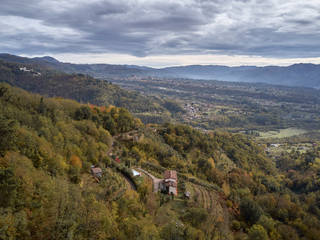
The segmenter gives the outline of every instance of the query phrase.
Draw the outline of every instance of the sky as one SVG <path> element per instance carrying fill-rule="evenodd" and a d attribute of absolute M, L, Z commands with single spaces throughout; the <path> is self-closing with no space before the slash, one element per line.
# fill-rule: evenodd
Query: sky
<path fill-rule="evenodd" d="M 179 65 L 204 64 L 216 64 L 233 66 L 242 65 L 289 65 L 294 63 L 307 62 L 320 64 L 320 0 L 173 0 L 0 0 L 0 52 L 32 57 L 50 55 L 63 62 L 85 63 L 135 64 L 156 67 Z"/>

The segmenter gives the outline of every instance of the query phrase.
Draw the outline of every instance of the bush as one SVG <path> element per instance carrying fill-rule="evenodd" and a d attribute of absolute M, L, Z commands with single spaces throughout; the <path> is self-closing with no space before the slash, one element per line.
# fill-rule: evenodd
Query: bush
<path fill-rule="evenodd" d="M 241 223 L 239 221 L 235 220 L 233 220 L 232 223 L 232 229 L 236 231 L 239 231 L 241 228 Z"/>
<path fill-rule="evenodd" d="M 256 223 L 259 219 L 263 212 L 263 211 L 258 204 L 254 201 L 248 198 L 245 198 L 241 201 L 240 206 L 240 211 L 241 215 L 245 220 L 251 224 L 252 224 Z"/>
<path fill-rule="evenodd" d="M 263 227 L 264 226 L 259 225 L 255 224 L 257 225 L 254 225 L 250 228 L 248 233 L 249 235 L 249 239 L 252 240 L 269 240 L 268 235 L 266 231 Z"/>
<path fill-rule="evenodd" d="M 188 209 L 186 213 L 183 217 L 183 220 L 190 223 L 192 226 L 197 227 L 201 225 L 201 223 L 207 220 L 208 214 L 206 210 L 202 208 L 190 208 L 192 209 Z"/>

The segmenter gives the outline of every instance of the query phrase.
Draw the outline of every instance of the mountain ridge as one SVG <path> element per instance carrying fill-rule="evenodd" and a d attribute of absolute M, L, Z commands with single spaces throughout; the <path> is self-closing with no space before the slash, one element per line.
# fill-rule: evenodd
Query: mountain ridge
<path fill-rule="evenodd" d="M 215 80 L 238 82 L 264 83 L 288 86 L 299 86 L 316 88 L 320 88 L 320 80 L 318 76 L 320 75 L 320 65 L 309 63 L 298 63 L 287 66 L 274 66 L 272 65 L 263 67 L 253 66 L 238 66 L 232 67 L 220 65 L 198 65 L 176 66 L 161 68 L 153 68 L 144 66 L 130 65 L 100 64 L 77 64 L 61 62 L 49 56 L 32 58 L 21 57 L 9 54 L 0 54 L 0 59 L 11 62 L 27 64 L 27 63 L 44 65 L 44 66 L 69 73 L 79 73 L 91 75 L 98 78 L 135 76 L 144 77 L 184 78 L 194 79 Z"/>

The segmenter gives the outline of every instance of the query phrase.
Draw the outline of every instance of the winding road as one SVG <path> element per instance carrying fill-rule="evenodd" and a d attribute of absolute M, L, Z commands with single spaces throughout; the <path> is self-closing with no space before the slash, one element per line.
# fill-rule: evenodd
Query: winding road
<path fill-rule="evenodd" d="M 136 168 L 137 170 L 142 172 L 152 179 L 153 183 L 153 192 L 158 192 L 159 190 L 159 183 L 164 179 L 160 179 L 155 177 L 151 174 L 144 170 L 140 168 Z"/>

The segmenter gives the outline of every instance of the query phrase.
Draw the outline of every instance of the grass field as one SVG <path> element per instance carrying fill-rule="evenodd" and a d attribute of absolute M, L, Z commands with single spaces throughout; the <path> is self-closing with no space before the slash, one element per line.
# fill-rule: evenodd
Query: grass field
<path fill-rule="evenodd" d="M 264 132 L 259 132 L 260 135 L 259 138 L 283 138 L 295 136 L 307 133 L 308 131 L 303 129 L 295 128 L 287 128 L 285 129 L 281 129 L 272 131 Z"/>

